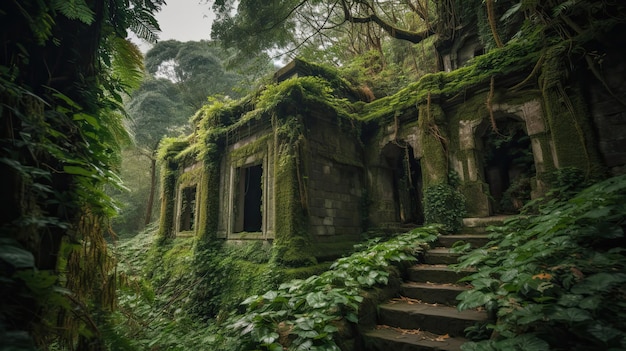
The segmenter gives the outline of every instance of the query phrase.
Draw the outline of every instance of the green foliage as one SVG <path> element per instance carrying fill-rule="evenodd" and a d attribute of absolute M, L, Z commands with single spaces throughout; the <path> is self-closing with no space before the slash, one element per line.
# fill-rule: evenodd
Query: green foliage
<path fill-rule="evenodd" d="M 104 348 L 106 343 L 100 332 L 105 326 L 106 315 L 115 307 L 114 282 L 114 261 L 108 252 L 104 238 L 109 232 L 109 218 L 117 212 L 117 203 L 103 191 L 106 185 L 122 188 L 117 173 L 120 149 L 129 139 L 123 123 L 122 95 L 135 86 L 142 72 L 142 58 L 137 48 L 127 41 L 128 18 L 141 12 L 144 16 L 139 21 L 155 21 L 153 15 L 162 1 L 130 1 L 124 6 L 114 2 L 97 2 L 80 0 L 62 1 L 37 1 L 3 2 L 0 6 L 0 26 L 5 43 L 0 63 L 0 114 L 4 123 L 0 131 L 0 168 L 5 180 L 0 186 L 5 208 L 2 214 L 1 237 L 15 239 L 23 250 L 30 252 L 34 258 L 33 267 L 3 272 L 3 285 L 9 289 L 2 296 L 16 296 L 14 309 L 20 314 L 2 308 L 2 333 L 8 335 L 29 335 L 39 348 L 92 349 Z"/>
<path fill-rule="evenodd" d="M 229 244 L 216 243 L 200 245 L 195 250 L 193 271 L 198 283 L 193 287 L 192 296 L 193 303 L 188 311 L 204 320 L 214 318 L 220 314 L 235 308 L 240 301 L 250 294 L 259 292 L 266 288 L 276 286 L 279 278 L 280 270 L 269 263 L 271 254 L 271 245 L 258 241 Z"/>
<path fill-rule="evenodd" d="M 436 239 L 439 227 L 430 226 L 416 229 L 383 242 L 373 240 L 359 247 L 360 251 L 336 261 L 329 271 L 300 280 L 293 280 L 282 284 L 276 289 L 270 290 L 261 295 L 252 295 L 241 303 L 246 309 L 243 314 L 234 314 L 225 322 L 228 331 L 224 343 L 228 345 L 228 350 L 339 350 L 337 343 L 340 333 L 354 327 L 358 320 L 357 313 L 363 290 L 387 284 L 391 266 L 416 261 L 415 255 Z"/>
<path fill-rule="evenodd" d="M 192 268 L 193 261 L 193 238 L 180 239 L 165 245 L 156 245 L 156 228 L 152 226 L 130 239 L 121 240 L 115 251 L 119 259 L 119 279 L 118 288 L 119 310 L 111 316 L 110 322 L 113 327 L 111 339 L 125 341 L 127 350 L 145 350 L 149 349 L 186 350 L 201 349 L 213 333 L 210 327 L 187 312 L 192 302 L 191 298 L 193 289 L 198 283 Z"/>
<path fill-rule="evenodd" d="M 462 220 L 466 212 L 465 205 L 465 198 L 456 188 L 458 185 L 458 175 L 452 172 L 449 176 L 449 183 L 440 183 L 427 187 L 424 191 L 424 213 L 425 223 L 437 223 L 442 224 L 445 231 L 453 233 L 459 231 L 463 225 Z"/>
<path fill-rule="evenodd" d="M 466 279 L 475 287 L 461 294 L 459 308 L 464 309 L 485 306 L 498 317 L 497 323 L 489 327 L 498 335 L 490 341 L 466 344 L 464 350 L 593 350 L 623 349 L 626 345 L 626 304 L 623 297 L 626 286 L 626 257 L 624 253 L 624 222 L 626 218 L 626 176 L 619 176 L 595 184 L 585 189 L 569 200 L 554 200 L 539 206 L 539 214 L 519 216 L 509 220 L 501 227 L 492 228 L 491 241 L 487 246 L 464 255 L 457 268 L 476 266 L 479 271 Z"/>

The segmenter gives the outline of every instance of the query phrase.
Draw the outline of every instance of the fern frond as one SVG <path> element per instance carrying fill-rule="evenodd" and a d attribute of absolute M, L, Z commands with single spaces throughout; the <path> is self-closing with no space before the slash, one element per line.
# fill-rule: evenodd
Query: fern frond
<path fill-rule="evenodd" d="M 158 39 L 158 32 L 160 32 L 160 28 L 158 23 L 151 12 L 144 8 L 139 8 L 133 12 L 130 24 L 130 30 L 134 32 L 138 37 L 147 41 L 151 43 L 156 43 Z"/>
<path fill-rule="evenodd" d="M 505 21 L 515 14 L 518 13 L 522 5 L 522 4 L 521 0 L 520 2 L 512 6 L 504 13 L 500 19 L 500 21 L 504 22 Z"/>
<path fill-rule="evenodd" d="M 66 17 L 73 20 L 76 19 L 88 25 L 92 24 L 94 20 L 95 13 L 91 10 L 84 0 L 53 0 L 52 5 L 55 10 L 59 12 Z"/>
<path fill-rule="evenodd" d="M 128 40 L 120 37 L 114 37 L 109 39 L 111 48 L 112 58 L 111 64 L 114 77 L 120 81 L 123 85 L 132 89 L 136 89 L 140 84 L 143 78 L 143 73 L 144 69 L 143 62 L 143 55 L 137 46 Z"/>
<path fill-rule="evenodd" d="M 575 6 L 579 1 L 577 0 L 568 0 L 556 6 L 553 10 L 553 15 L 554 17 L 558 17 L 560 15 L 564 12 L 568 11 L 571 7 Z"/>

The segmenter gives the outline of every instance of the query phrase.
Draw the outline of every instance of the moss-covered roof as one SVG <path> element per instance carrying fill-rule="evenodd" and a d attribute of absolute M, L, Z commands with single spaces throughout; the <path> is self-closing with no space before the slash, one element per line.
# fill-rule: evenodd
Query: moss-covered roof
<path fill-rule="evenodd" d="M 385 97 L 364 105 L 362 109 L 358 114 L 358 119 L 364 121 L 372 121 L 393 116 L 396 111 L 402 111 L 427 101 L 428 97 L 451 98 L 463 92 L 485 86 L 490 81 L 491 77 L 504 77 L 512 74 L 528 72 L 535 64 L 540 56 L 536 43 L 526 40 L 520 40 L 509 44 L 501 49 L 496 49 L 484 55 L 476 57 L 466 66 L 451 72 L 440 72 L 423 76 L 420 80 L 410 85 L 391 96 Z"/>

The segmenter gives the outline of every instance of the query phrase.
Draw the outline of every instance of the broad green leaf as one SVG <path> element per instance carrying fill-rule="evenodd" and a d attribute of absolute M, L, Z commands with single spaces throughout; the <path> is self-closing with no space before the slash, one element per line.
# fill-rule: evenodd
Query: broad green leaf
<path fill-rule="evenodd" d="M 284 349 L 282 345 L 274 343 L 274 344 L 269 345 L 269 351 L 283 351 Z"/>
<path fill-rule="evenodd" d="M 261 342 L 262 342 L 265 344 L 270 344 L 274 343 L 275 340 L 278 339 L 279 335 L 277 333 L 273 332 L 271 333 L 266 335 L 261 338 Z"/>
<path fill-rule="evenodd" d="M 276 291 L 270 290 L 263 295 L 263 299 L 267 300 L 272 301 L 278 296 L 278 293 Z"/>
<path fill-rule="evenodd" d="M 570 291 L 574 293 L 585 294 L 592 294 L 596 292 L 603 291 L 616 284 L 620 284 L 626 282 L 626 273 L 615 273 L 601 272 L 588 277 L 579 283 L 574 286 Z"/>
<path fill-rule="evenodd" d="M 594 311 L 594 310 L 598 309 L 603 302 L 603 300 L 602 296 L 596 295 L 592 295 L 594 296 L 589 296 L 583 299 L 578 306 L 579 307 L 588 310 Z"/>
<path fill-rule="evenodd" d="M 76 121 L 84 120 L 85 121 L 95 129 L 100 129 L 100 125 L 95 117 L 90 115 L 86 113 L 77 113 L 73 115 L 73 119 Z"/>
<path fill-rule="evenodd" d="M 19 269 L 28 268 L 33 268 L 35 265 L 34 260 L 34 256 L 30 252 L 13 245 L 4 244 L 0 246 L 0 259 L 11 265 L 15 268 Z"/>
<path fill-rule="evenodd" d="M 563 294 L 559 299 L 558 304 L 565 307 L 572 307 L 579 306 L 580 303 L 583 297 L 581 295 L 575 294 Z"/>
<path fill-rule="evenodd" d="M 64 166 L 63 168 L 64 172 L 68 173 L 68 174 L 84 176 L 89 177 L 95 174 L 94 173 L 94 172 L 90 170 L 81 167 L 73 166 Z"/>
<path fill-rule="evenodd" d="M 624 333 L 609 326 L 604 325 L 599 322 L 594 322 L 588 327 L 587 331 L 592 335 L 600 340 L 605 343 L 607 343 L 611 340 L 619 336 L 623 335 Z"/>
<path fill-rule="evenodd" d="M 504 271 L 501 275 L 499 279 L 503 282 L 510 282 L 517 277 L 519 273 L 518 269 L 515 268 Z"/>
<path fill-rule="evenodd" d="M 563 309 L 559 309 L 554 313 L 549 316 L 551 319 L 556 320 L 568 322 L 579 322 L 591 320 L 592 316 L 585 310 L 577 308 L 567 308 Z"/>
<path fill-rule="evenodd" d="M 308 294 L 307 293 L 306 300 L 307 304 L 313 308 L 320 308 L 328 306 L 328 302 L 325 298 L 325 294 L 322 292 L 313 292 Z"/>
<path fill-rule="evenodd" d="M 358 323 L 358 316 L 354 313 L 350 312 L 348 313 L 347 313 L 345 317 L 346 319 L 347 320 L 353 323 Z"/>
<path fill-rule="evenodd" d="M 514 337 L 514 338 L 504 340 L 498 343 L 498 350 L 508 350 L 531 351 L 549 351 L 550 348 L 547 342 L 543 340 L 532 334 L 525 334 L 523 335 Z"/>

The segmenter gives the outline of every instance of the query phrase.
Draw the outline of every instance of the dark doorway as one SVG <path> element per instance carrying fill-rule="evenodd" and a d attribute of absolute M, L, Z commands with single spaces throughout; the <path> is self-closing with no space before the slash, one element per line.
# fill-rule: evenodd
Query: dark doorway
<path fill-rule="evenodd" d="M 179 231 L 193 231 L 195 227 L 196 198 L 196 186 L 192 186 L 183 188 L 181 192 L 181 203 L 179 221 Z"/>
<path fill-rule="evenodd" d="M 383 153 L 390 168 L 392 173 L 393 189 L 393 195 L 396 211 L 396 217 L 400 223 L 407 224 L 423 224 L 422 194 L 422 180 L 421 167 L 419 161 L 415 159 L 413 149 L 409 145 L 401 146 L 394 144 L 389 144 L 384 148 Z"/>
<path fill-rule="evenodd" d="M 524 123 L 511 118 L 505 118 L 497 121 L 498 131 L 489 130 L 483 138 L 485 149 L 484 168 L 485 180 L 488 184 L 494 212 L 502 214 L 517 213 L 530 198 L 530 180 L 535 174 L 534 160 L 529 136 L 525 133 Z"/>
<path fill-rule="evenodd" d="M 240 168 L 239 181 L 238 212 L 234 232 L 260 232 L 262 229 L 262 182 L 263 170 L 261 164 L 252 166 Z"/>

